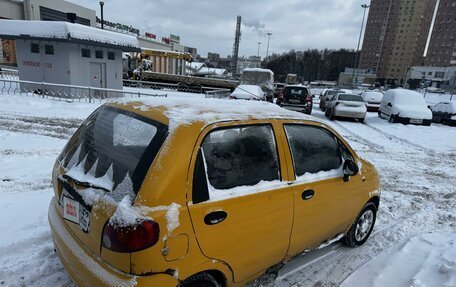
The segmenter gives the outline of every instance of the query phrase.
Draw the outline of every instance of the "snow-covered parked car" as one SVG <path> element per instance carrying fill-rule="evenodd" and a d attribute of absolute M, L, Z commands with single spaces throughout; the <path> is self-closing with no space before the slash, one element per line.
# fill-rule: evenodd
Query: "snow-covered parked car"
<path fill-rule="evenodd" d="M 365 103 L 360 95 L 353 94 L 339 93 L 331 98 L 331 100 L 327 102 L 326 107 L 325 114 L 331 121 L 337 117 L 349 118 L 353 118 L 358 119 L 359 122 L 363 123 L 365 118 L 367 109 Z"/>
<path fill-rule="evenodd" d="M 152 98 L 131 100 L 124 99 L 102 105 L 86 119 L 71 138 L 56 161 L 52 174 L 54 196 L 49 207 L 49 221 L 55 250 L 77 286 L 196 287 L 222 287 L 243 286 L 269 269 L 328 240 L 344 237 L 344 242 L 352 247 L 364 244 L 372 232 L 380 199 L 378 174 L 372 164 L 360 158 L 344 139 L 323 121 L 264 102 L 252 101 L 222 101 L 214 99 Z"/>
<path fill-rule="evenodd" d="M 432 117 L 432 112 L 427 106 L 422 94 L 417 92 L 401 88 L 393 89 L 387 91 L 382 99 L 378 113 L 379 117 L 389 120 L 391 123 L 414 124 L 430 126 L 431 125 Z"/>
<path fill-rule="evenodd" d="M 377 112 L 379 108 L 381 101 L 383 97 L 383 93 L 382 93 L 378 91 L 366 91 L 361 94 L 361 95 L 366 105 L 368 111 L 373 111 Z"/>
<path fill-rule="evenodd" d="M 456 101 L 451 101 L 447 102 L 443 102 L 439 103 L 432 107 L 431 108 L 433 117 L 432 118 L 433 122 L 447 124 L 447 125 L 456 126 Z"/>
<path fill-rule="evenodd" d="M 266 96 L 260 86 L 254 85 L 240 85 L 236 87 L 236 89 L 231 93 L 230 98 L 232 99 L 236 99 L 255 100 L 259 100 L 263 101 L 266 100 Z"/>

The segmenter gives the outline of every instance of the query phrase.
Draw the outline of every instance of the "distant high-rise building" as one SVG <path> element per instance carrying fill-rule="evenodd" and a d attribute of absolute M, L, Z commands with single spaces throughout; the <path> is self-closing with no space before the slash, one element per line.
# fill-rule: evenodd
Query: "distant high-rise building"
<path fill-rule="evenodd" d="M 437 0 L 437 7 L 438 7 L 436 15 L 426 56 L 425 61 L 426 66 L 433 66 L 444 67 L 456 64 L 456 51 L 455 47 L 456 41 L 456 0 Z"/>
<path fill-rule="evenodd" d="M 406 72 L 409 67 L 417 65 L 422 65 L 425 47 L 428 36 L 434 10 L 436 0 L 372 0 L 369 13 L 360 59 L 359 68 L 374 70 L 381 81 L 390 80 L 402 81 Z"/>

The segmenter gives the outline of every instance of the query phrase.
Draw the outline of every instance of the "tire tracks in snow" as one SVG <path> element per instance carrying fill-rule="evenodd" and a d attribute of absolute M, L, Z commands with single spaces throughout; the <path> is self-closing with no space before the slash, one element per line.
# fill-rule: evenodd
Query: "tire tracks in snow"
<path fill-rule="evenodd" d="M 29 134 L 36 134 L 51 137 L 62 139 L 67 139 L 72 136 L 79 125 L 81 124 L 82 120 L 73 118 L 68 119 L 62 118 L 34 117 L 36 116 L 7 115 L 0 115 L 0 129 L 13 132 L 19 132 Z"/>

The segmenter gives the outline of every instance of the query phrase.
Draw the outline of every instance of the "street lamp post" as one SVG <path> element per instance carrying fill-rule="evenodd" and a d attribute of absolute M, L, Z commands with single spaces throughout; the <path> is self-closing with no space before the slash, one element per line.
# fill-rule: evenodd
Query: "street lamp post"
<path fill-rule="evenodd" d="M 267 50 L 266 57 L 267 59 L 269 50 L 270 36 L 273 34 L 269 32 L 267 33 L 268 37 Z"/>
<path fill-rule="evenodd" d="M 357 48 L 355 55 L 355 61 L 353 66 L 352 77 L 352 82 L 353 84 L 358 81 L 357 80 L 359 75 L 359 70 L 357 70 L 356 77 L 356 81 L 354 77 L 355 70 L 357 66 L 358 56 L 358 54 L 361 38 L 364 25 L 366 9 L 367 10 L 370 6 L 371 5 L 363 4 L 361 6 L 363 9 L 363 14 L 362 23 L 359 36 Z"/>
<path fill-rule="evenodd" d="M 103 9 L 104 3 L 105 2 L 101 1 L 99 3 L 101 11 L 101 29 L 104 29 L 104 24 Z"/>
<path fill-rule="evenodd" d="M 260 45 L 263 43 L 259 42 L 257 43 L 258 45 L 258 51 L 257 55 L 259 58 L 260 54 Z"/>

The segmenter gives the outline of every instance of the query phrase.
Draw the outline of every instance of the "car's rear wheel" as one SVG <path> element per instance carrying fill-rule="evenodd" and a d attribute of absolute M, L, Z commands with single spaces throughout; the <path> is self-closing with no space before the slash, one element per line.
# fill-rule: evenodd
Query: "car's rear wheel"
<path fill-rule="evenodd" d="M 200 273 L 192 276 L 186 279 L 179 284 L 178 287 L 222 287 L 222 285 L 211 275 L 207 273 Z"/>
<path fill-rule="evenodd" d="M 376 214 L 377 210 L 376 206 L 372 203 L 368 203 L 362 210 L 353 224 L 350 229 L 345 238 L 345 244 L 351 247 L 359 246 L 365 243 L 370 235 L 373 229 L 376 219 Z"/>
<path fill-rule="evenodd" d="M 331 111 L 329 115 L 329 119 L 332 120 L 336 119 L 335 118 L 335 117 L 332 111 Z"/>
<path fill-rule="evenodd" d="M 397 122 L 396 115 L 391 115 L 389 119 L 389 122 L 392 123 L 396 123 Z"/>
<path fill-rule="evenodd" d="M 361 123 L 364 123 L 365 118 L 360 118 L 357 120 Z"/>

